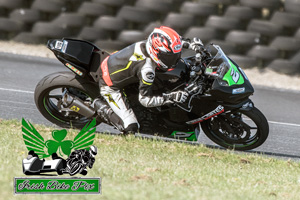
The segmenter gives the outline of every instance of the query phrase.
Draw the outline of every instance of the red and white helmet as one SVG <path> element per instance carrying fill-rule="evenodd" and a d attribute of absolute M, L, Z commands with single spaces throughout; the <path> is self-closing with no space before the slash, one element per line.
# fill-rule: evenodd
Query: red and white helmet
<path fill-rule="evenodd" d="M 179 60 L 181 56 L 182 45 L 181 38 L 178 33 L 174 30 L 170 28 L 165 26 L 161 26 L 160 28 L 155 28 L 154 31 L 150 34 L 146 43 L 146 48 L 147 52 L 155 63 L 157 63 L 158 67 L 164 71 L 166 71 L 171 68 L 172 68 L 176 65 Z"/>

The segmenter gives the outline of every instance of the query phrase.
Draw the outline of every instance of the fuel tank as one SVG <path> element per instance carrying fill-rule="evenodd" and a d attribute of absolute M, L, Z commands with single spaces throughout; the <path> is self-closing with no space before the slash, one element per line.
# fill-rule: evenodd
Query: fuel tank
<path fill-rule="evenodd" d="M 186 64 L 182 58 L 177 64 L 176 67 L 170 69 L 166 72 L 161 71 L 157 70 L 156 72 L 155 79 L 153 87 L 154 90 L 157 90 L 163 87 L 164 87 L 165 92 L 167 88 L 167 90 L 171 90 L 179 86 L 184 84 L 186 79 L 187 79 L 187 68 Z"/>

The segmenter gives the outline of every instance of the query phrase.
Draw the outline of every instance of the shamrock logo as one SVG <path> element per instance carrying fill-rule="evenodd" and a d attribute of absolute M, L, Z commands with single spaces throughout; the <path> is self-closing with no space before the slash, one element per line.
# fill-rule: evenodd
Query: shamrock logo
<path fill-rule="evenodd" d="M 61 150 L 65 155 L 69 156 L 74 145 L 73 141 L 69 140 L 62 141 L 66 138 L 67 132 L 64 128 L 63 130 L 58 130 L 52 131 L 52 136 L 54 140 L 47 140 L 45 143 L 45 145 L 48 149 L 48 154 L 51 155 L 54 153 L 56 153 L 59 148 L 59 154 L 62 156 Z"/>

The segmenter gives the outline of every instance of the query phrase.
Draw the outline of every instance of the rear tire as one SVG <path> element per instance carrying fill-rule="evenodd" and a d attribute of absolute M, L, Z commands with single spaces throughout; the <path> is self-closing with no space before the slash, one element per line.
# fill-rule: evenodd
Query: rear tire
<path fill-rule="evenodd" d="M 57 103 L 59 98 L 59 94 L 57 95 L 50 94 L 51 91 L 59 91 L 63 88 L 72 88 L 72 91 L 77 91 L 84 96 L 88 97 L 92 100 L 98 97 L 100 93 L 99 91 L 99 87 L 96 83 L 92 83 L 87 81 L 83 79 L 78 79 L 74 73 L 70 72 L 57 72 L 49 75 L 45 77 L 40 81 L 36 87 L 34 95 L 36 105 L 39 110 L 44 117 L 51 122 L 61 127 L 68 128 L 81 128 L 85 126 L 88 122 L 92 121 L 92 118 L 89 119 L 83 116 L 73 112 L 73 116 L 68 117 L 64 116 L 62 112 L 60 112 Z M 97 120 L 97 125 L 102 122 Z M 75 118 L 76 114 L 77 114 L 78 119 Z"/>
<path fill-rule="evenodd" d="M 231 149 L 242 150 L 248 150 L 253 149 L 263 144 L 267 138 L 269 133 L 269 126 L 266 118 L 258 109 L 254 107 L 253 109 L 248 111 L 243 110 L 237 111 L 241 114 L 246 116 L 248 118 L 242 123 L 238 123 L 239 118 L 235 117 L 239 115 L 235 115 L 232 119 L 228 113 L 226 118 L 221 115 L 214 118 L 212 118 L 201 123 L 202 129 L 206 135 L 208 137 L 214 142 L 223 147 Z M 249 129 L 250 130 L 256 130 L 256 133 L 252 136 L 247 137 L 249 138 L 240 138 L 234 137 L 231 135 L 238 135 L 237 131 L 242 131 L 243 134 L 248 134 L 244 132 L 247 128 L 247 124 Z M 252 120 L 255 124 L 249 126 L 248 120 Z M 236 131 L 233 132 L 227 131 L 231 129 Z M 219 125 L 223 120 L 223 125 Z M 213 123 L 215 123 L 215 127 L 213 127 Z M 217 120 L 217 123 L 213 122 Z"/>

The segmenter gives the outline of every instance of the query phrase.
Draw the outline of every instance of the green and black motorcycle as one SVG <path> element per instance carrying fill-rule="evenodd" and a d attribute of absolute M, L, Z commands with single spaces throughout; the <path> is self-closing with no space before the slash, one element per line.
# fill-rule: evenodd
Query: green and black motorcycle
<path fill-rule="evenodd" d="M 257 109 L 249 98 L 254 92 L 252 85 L 244 72 L 234 61 L 227 57 L 219 46 L 212 44 L 211 51 L 201 51 L 193 56 L 182 58 L 174 69 L 167 72 L 156 72 L 156 77 L 153 86 L 153 92 L 158 94 L 185 89 L 190 94 L 188 100 L 183 104 L 174 104 L 151 108 L 142 107 L 138 99 L 138 84 L 133 84 L 123 88 L 123 92 L 130 105 L 133 109 L 140 124 L 140 133 L 175 138 L 182 140 L 197 141 L 201 129 L 214 142 L 223 147 L 232 149 L 245 150 L 256 148 L 265 142 L 269 133 L 268 123 L 264 115 Z M 93 44 L 86 41 L 71 39 L 58 40 L 48 40 L 48 47 L 65 66 L 72 71 L 53 73 L 43 78 L 35 88 L 35 102 L 39 110 L 45 118 L 57 125 L 66 128 L 81 128 L 95 117 L 98 124 L 105 122 L 97 114 L 92 105 L 93 100 L 99 97 L 99 88 L 98 84 L 100 71 L 100 64 L 109 54 Z"/>

